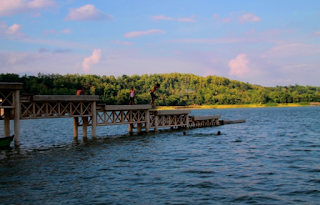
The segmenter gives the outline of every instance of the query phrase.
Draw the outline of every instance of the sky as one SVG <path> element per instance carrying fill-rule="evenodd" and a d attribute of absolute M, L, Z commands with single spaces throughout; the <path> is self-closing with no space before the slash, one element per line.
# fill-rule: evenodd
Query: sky
<path fill-rule="evenodd" d="M 0 0 L 0 73 L 16 73 L 21 75 L 53 74 L 89 74 L 113 76 L 180 72 L 178 73 L 190 73 L 201 76 L 214 75 L 264 86 L 289 85 L 305 85 L 320 86 L 320 0 L 258 0 L 95 0 Z"/>

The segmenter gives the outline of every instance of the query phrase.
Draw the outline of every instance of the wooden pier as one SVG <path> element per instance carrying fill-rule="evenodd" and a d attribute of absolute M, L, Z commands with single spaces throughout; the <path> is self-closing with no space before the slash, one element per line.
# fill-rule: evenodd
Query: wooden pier
<path fill-rule="evenodd" d="M 245 120 L 231 121 L 220 121 L 221 115 L 203 116 L 190 116 L 191 110 L 153 110 L 150 104 L 140 105 L 108 105 L 95 103 L 100 99 L 98 95 L 91 96 L 89 95 L 42 95 L 20 94 L 19 90 L 23 88 L 23 83 L 0 83 L 0 103 L 1 115 L 0 119 L 4 121 L 4 137 L 10 136 L 10 120 L 14 119 L 14 135 L 15 145 L 20 145 L 20 120 L 33 119 L 58 118 L 73 117 L 73 136 L 78 138 L 78 127 L 82 127 L 83 131 L 83 137 L 87 137 L 87 129 L 89 125 L 92 130 L 92 137 L 96 137 L 96 130 L 97 126 L 106 126 L 113 125 L 128 124 L 129 132 L 133 132 L 135 128 L 138 133 L 143 130 L 148 133 L 151 129 L 157 132 L 159 128 L 195 128 L 211 126 L 218 126 L 221 124 L 225 124 L 245 122 Z"/>

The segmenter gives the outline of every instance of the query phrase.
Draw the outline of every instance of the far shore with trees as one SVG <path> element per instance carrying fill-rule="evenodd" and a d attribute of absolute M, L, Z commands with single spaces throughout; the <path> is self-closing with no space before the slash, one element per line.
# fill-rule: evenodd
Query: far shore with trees
<path fill-rule="evenodd" d="M 310 105 L 310 102 L 320 102 L 320 87 L 295 85 L 269 87 L 265 87 L 228 79 L 224 77 L 212 76 L 203 77 L 192 74 L 177 73 L 142 75 L 123 75 L 118 77 L 108 76 L 69 74 L 65 75 L 55 74 L 42 74 L 40 73 L 36 76 L 32 76 L 13 74 L 8 73 L 6 74 L 0 74 L 0 82 L 20 82 L 24 84 L 24 88 L 20 91 L 23 93 L 32 93 L 36 95 L 75 95 L 78 88 L 83 87 L 86 95 L 100 95 L 100 102 L 112 105 L 125 105 L 129 104 L 128 94 L 132 86 L 136 91 L 136 95 L 135 99 L 137 104 L 151 104 L 151 99 L 150 92 L 155 83 L 159 82 L 161 86 L 157 91 L 158 98 L 155 102 L 155 106 L 170 106 L 174 109 L 182 106 L 186 108 L 226 108 L 249 107 L 296 106 Z"/>

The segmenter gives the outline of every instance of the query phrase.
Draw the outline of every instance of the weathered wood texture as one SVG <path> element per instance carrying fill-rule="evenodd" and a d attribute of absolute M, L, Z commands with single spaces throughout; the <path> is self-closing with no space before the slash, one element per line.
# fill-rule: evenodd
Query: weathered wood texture
<path fill-rule="evenodd" d="M 155 115 L 159 115 L 157 116 L 162 115 L 182 115 L 191 113 L 191 110 L 161 110 L 157 111 L 153 111 L 154 116 Z"/>
<path fill-rule="evenodd" d="M 150 113 L 150 128 L 154 128 L 156 132 L 159 129 L 157 128 L 170 127 L 188 127 L 188 112 L 182 112 L 184 113 L 178 112 L 172 112 L 176 110 L 170 110 L 170 112 L 160 112 L 160 115 L 158 115 L 159 113 L 158 111 Z M 170 114 L 165 114 L 167 113 L 172 113 Z"/>
<path fill-rule="evenodd" d="M 192 128 L 204 127 L 211 126 L 216 126 L 220 125 L 219 121 L 220 115 L 213 115 L 209 116 L 189 116 L 189 126 Z"/>
<path fill-rule="evenodd" d="M 198 120 L 208 120 L 217 119 L 221 118 L 221 115 L 216 115 L 206 116 L 200 115 L 198 116 L 190 116 L 193 120 L 197 121 Z"/>
<path fill-rule="evenodd" d="M 23 88 L 23 83 L 13 82 L 0 82 L 0 90 L 19 90 Z"/>
<path fill-rule="evenodd" d="M 147 118 L 147 113 L 150 111 L 146 110 L 124 110 L 118 111 L 120 110 L 112 111 L 107 111 L 107 110 L 103 112 L 97 112 L 97 124 L 98 126 L 105 125 L 127 124 L 136 123 L 146 123 L 148 119 Z"/>
<path fill-rule="evenodd" d="M 228 124 L 243 123 L 247 121 L 245 119 L 235 120 L 230 120 L 226 119 L 224 120 L 220 120 L 220 121 L 222 125 Z"/>
<path fill-rule="evenodd" d="M 106 111 L 121 111 L 138 110 L 147 110 L 152 108 L 152 106 L 148 104 L 143 104 L 139 105 L 105 105 L 104 108 Z M 100 106 L 102 105 L 97 105 Z"/>
<path fill-rule="evenodd" d="M 84 117 L 93 116 L 93 112 L 97 112 L 92 110 L 92 106 L 93 102 L 21 102 L 21 119 L 32 119 L 49 118 L 72 117 Z"/>
<path fill-rule="evenodd" d="M 14 106 L 14 92 L 16 91 L 12 90 L 0 90 L 0 108 L 14 108 L 15 104 Z"/>
<path fill-rule="evenodd" d="M 32 97 L 32 101 L 37 102 L 80 102 L 97 101 L 99 100 L 99 96 L 97 95 L 35 95 Z"/>

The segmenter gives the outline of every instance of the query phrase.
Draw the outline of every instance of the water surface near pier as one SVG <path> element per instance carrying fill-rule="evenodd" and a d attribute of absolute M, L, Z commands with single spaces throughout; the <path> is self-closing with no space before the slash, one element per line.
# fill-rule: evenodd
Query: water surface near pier
<path fill-rule="evenodd" d="M 0 150 L 0 204 L 158 204 L 320 204 L 320 107 L 299 107 L 297 108 L 277 108 L 192 110 L 193 115 L 221 115 L 223 119 L 246 119 L 246 123 L 186 130 L 187 136 L 182 135 L 183 130 L 165 131 L 128 135 L 128 125 L 97 127 L 98 138 L 94 140 L 90 137 L 86 140 L 73 140 L 72 118 L 35 120 L 21 120 L 21 149 Z M 215 135 L 219 129 L 223 134 L 219 136 Z M 3 133 L 3 121 L 0 126 L 0 132 Z M 81 136 L 81 128 L 78 135 Z"/>

